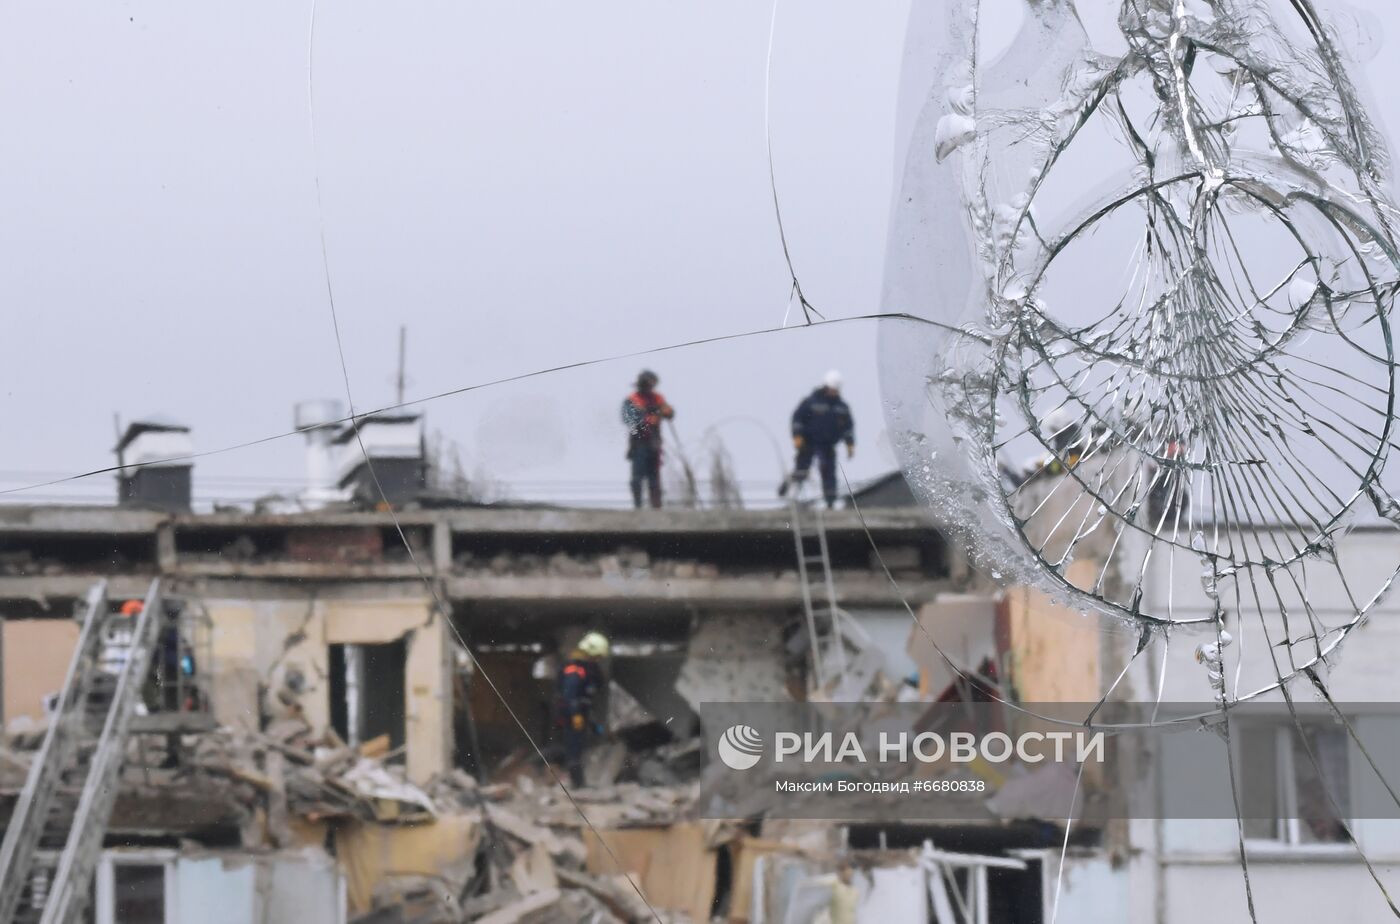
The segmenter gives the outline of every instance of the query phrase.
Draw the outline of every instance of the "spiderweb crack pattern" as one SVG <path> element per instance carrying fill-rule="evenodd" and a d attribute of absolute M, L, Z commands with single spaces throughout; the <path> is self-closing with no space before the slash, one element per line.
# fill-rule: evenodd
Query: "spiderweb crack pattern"
<path fill-rule="evenodd" d="M 1335 37 L 1311 0 L 1027 0 L 1021 30 L 1002 55 L 989 54 L 982 0 L 955 0 L 926 59 L 931 80 L 912 128 L 892 230 L 884 307 L 947 323 L 961 332 L 930 326 L 916 344 L 886 324 L 882 373 L 889 421 L 909 483 L 992 577 L 1041 587 L 1072 608 L 1120 621 L 1138 638 L 1128 663 L 1158 648 L 1165 687 L 1168 639 L 1176 632 L 1196 635 L 1197 684 L 1226 718 L 1214 726 L 1229 742 L 1231 706 L 1245 699 L 1279 693 L 1291 711 L 1298 691 L 1333 702 L 1325 679 L 1342 645 L 1394 584 L 1400 561 L 1364 571 L 1345 566 L 1338 542 L 1356 523 L 1400 525 L 1392 465 L 1397 369 L 1390 315 L 1400 271 L 1387 153 Z M 1251 916 L 1255 914 L 1241 824 L 1239 846 Z M 1200 587 L 1188 600 L 1178 576 L 1195 573 Z M 1400 913 L 1361 853 L 1392 911 Z M 1237 767 L 1228 768 L 1238 809 Z"/>

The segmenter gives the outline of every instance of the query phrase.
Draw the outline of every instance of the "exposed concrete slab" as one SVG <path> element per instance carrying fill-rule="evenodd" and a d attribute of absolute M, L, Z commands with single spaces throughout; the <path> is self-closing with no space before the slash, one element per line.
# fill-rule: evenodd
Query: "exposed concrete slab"
<path fill-rule="evenodd" d="M 83 598 L 98 580 L 108 578 L 108 593 L 110 598 L 143 598 L 155 574 L 146 572 L 129 573 L 115 576 L 80 572 L 55 575 L 0 576 L 0 600 L 31 600 L 38 601 Z"/>
<path fill-rule="evenodd" d="M 370 511 L 328 511 L 322 510 L 284 514 L 258 514 L 246 512 L 193 513 L 176 516 L 172 520 L 177 529 L 183 530 L 203 527 L 225 529 L 269 529 L 299 527 L 363 527 L 370 526 L 393 527 L 396 520 L 403 527 L 429 525 L 442 517 L 444 512 L 424 511 L 406 511 L 397 513 L 396 517 L 386 512 Z"/>
<path fill-rule="evenodd" d="M 60 534 L 75 533 L 88 533 L 124 535 L 154 533 L 158 525 L 169 517 L 167 513 L 128 508 L 66 505 L 30 506 L 0 504 L 0 533 Z"/>
<path fill-rule="evenodd" d="M 789 533 L 791 526 L 787 510 L 667 510 L 655 511 L 567 509 L 485 509 L 481 510 L 442 512 L 452 530 L 459 533 L 516 533 L 687 534 L 730 534 L 746 532 Z M 873 532 L 892 531 L 926 532 L 934 527 L 927 514 L 919 508 L 888 509 L 865 511 L 865 524 L 855 511 L 838 510 L 824 513 L 827 532 L 863 532 L 866 526 Z"/>
<path fill-rule="evenodd" d="M 545 576 L 483 576 L 447 578 L 444 583 L 450 598 L 469 601 L 536 602 L 547 604 L 552 601 L 627 601 L 642 605 L 680 604 L 771 607 L 801 604 L 801 587 L 795 576 L 753 576 L 685 579 L 675 578 L 618 577 L 613 579 Z M 836 578 L 840 601 L 848 605 L 900 606 L 900 592 L 914 603 L 933 598 L 939 592 L 953 589 L 947 580 L 901 581 L 897 591 L 883 575 L 868 574 L 840 575 Z"/>
<path fill-rule="evenodd" d="M 706 578 L 589 577 L 488 575 L 448 578 L 441 583 L 449 599 L 468 602 L 537 603 L 546 606 L 561 602 L 629 601 L 639 605 L 764 606 L 800 605 L 800 587 L 795 577 L 745 576 Z M 352 599 L 368 593 L 377 598 L 422 596 L 425 587 L 416 572 L 408 575 L 397 569 L 390 575 L 337 574 L 332 570 L 293 577 L 274 565 L 262 572 L 253 569 L 247 574 L 210 574 L 183 568 L 175 572 L 171 593 L 249 599 L 282 599 L 308 597 L 314 590 L 319 597 Z M 882 574 L 844 574 L 837 577 L 841 601 L 850 606 L 901 606 L 901 593 L 915 605 L 954 588 L 949 580 L 900 580 L 898 592 Z M 66 574 L 58 575 L 0 577 L 0 600 L 81 599 L 102 574 Z M 142 597 L 154 574 L 120 575 L 108 579 L 111 597 Z M 338 586 L 323 588 L 311 582 L 330 581 Z"/>
<path fill-rule="evenodd" d="M 178 576 L 289 580 L 386 580 L 419 579 L 421 574 L 412 563 L 385 563 L 363 564 L 341 563 L 318 563 L 298 561 L 242 562 L 210 560 L 192 560 L 187 557 L 179 560 L 172 573 Z M 431 572 L 431 563 L 423 562 L 424 572 Z"/>
<path fill-rule="evenodd" d="M 786 532 L 790 529 L 787 510 L 681 510 L 643 511 L 575 508 L 485 508 L 464 510 L 407 511 L 396 514 L 401 527 L 429 527 L 443 523 L 454 533 L 585 533 L 630 534 Z M 29 506 L 0 504 L 0 532 L 154 534 L 159 525 L 168 521 L 177 532 L 197 532 L 202 529 L 273 529 L 307 527 L 393 527 L 397 519 L 386 512 L 312 512 L 289 514 L 216 513 L 175 515 L 129 508 L 67 505 Z M 856 511 L 840 510 L 824 513 L 827 531 L 921 532 L 931 529 L 933 523 L 921 508 L 874 508 L 863 511 L 865 526 Z"/>
<path fill-rule="evenodd" d="M 170 581 L 170 593 L 174 596 L 186 595 L 207 598 L 244 599 L 248 600 L 271 599 L 279 600 L 316 598 L 322 600 L 384 599 L 389 600 L 422 598 L 426 592 L 422 581 L 416 574 L 411 578 L 378 581 L 368 580 L 338 580 L 322 582 L 307 580 L 230 578 L 180 575 Z"/>

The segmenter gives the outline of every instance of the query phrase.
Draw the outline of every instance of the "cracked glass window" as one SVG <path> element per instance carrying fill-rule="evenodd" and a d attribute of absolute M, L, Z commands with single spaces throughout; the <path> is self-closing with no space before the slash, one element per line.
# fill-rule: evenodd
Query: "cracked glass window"
<path fill-rule="evenodd" d="M 1204 905 L 1224 921 L 1369 920 L 1390 909 L 1390 861 L 1400 854 L 1400 632 L 1393 302 L 1400 280 L 1389 129 L 1400 122 L 1386 32 L 1400 26 L 1389 0 L 896 0 L 892 2 L 495 4 L 333 2 L 167 5 L 17 5 L 0 37 L 0 299 L 10 319 L 0 358 L 0 924 L 94 920 L 439 921 L 1037 924 L 1085 920 L 1174 920 Z M 963 735 L 1018 747 L 972 759 L 875 744 L 885 733 Z"/>

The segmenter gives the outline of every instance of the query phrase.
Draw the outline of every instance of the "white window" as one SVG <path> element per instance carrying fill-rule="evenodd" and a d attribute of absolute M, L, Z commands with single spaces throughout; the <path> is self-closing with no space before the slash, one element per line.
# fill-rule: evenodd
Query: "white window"
<path fill-rule="evenodd" d="M 1272 722 L 1242 722 L 1236 728 L 1241 807 L 1246 840 L 1288 845 L 1322 845 L 1347 843 L 1342 820 L 1349 813 L 1348 736 L 1344 727 L 1329 723 L 1304 721 L 1300 728 L 1289 719 Z"/>
<path fill-rule="evenodd" d="M 104 853 L 96 875 L 96 907 L 95 924 L 177 924 L 175 857 L 174 851 L 133 851 L 113 850 Z"/>

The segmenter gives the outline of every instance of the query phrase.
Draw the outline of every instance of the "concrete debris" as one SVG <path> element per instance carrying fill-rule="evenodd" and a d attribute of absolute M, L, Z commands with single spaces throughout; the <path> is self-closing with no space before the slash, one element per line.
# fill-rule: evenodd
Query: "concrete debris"
<path fill-rule="evenodd" d="M 527 924 L 527 922 L 543 922 L 550 919 L 540 913 L 557 906 L 562 896 L 556 888 L 525 897 L 504 908 L 487 915 L 479 919 L 479 924 Z"/>
<path fill-rule="evenodd" d="M 189 813 L 190 797 L 220 803 L 221 811 L 204 817 L 236 834 L 246 850 L 314 847 L 331 851 L 345 879 L 349 920 L 362 924 L 423 924 L 474 920 L 547 924 L 580 921 L 623 924 L 656 920 L 624 873 L 640 877 L 646 871 L 603 863 L 595 855 L 600 845 L 590 828 L 629 843 L 674 842 L 699 855 L 715 856 L 713 831 L 688 819 L 699 791 L 694 785 L 648 787 L 633 783 L 589 787 L 571 793 L 588 821 L 542 769 L 528 766 L 505 782 L 481 783 L 459 768 L 438 775 L 422 786 L 412 784 L 384 741 L 349 748 L 331 731 L 317 737 L 305 721 L 292 716 L 270 722 L 262 733 L 226 727 L 180 736 L 172 752 L 166 736 L 133 737 L 131 746 L 152 751 L 128 762 L 119 804 L 130 797 L 140 800 L 145 824 L 165 824 L 149 812 L 164 801 L 171 805 L 172 823 Z M 38 734 L 13 737 L 0 753 L 0 775 L 11 769 L 16 792 Z M 700 873 L 704 883 L 688 887 L 686 909 L 714 891 L 713 873 Z M 601 775 L 615 777 L 620 757 L 600 747 L 597 759 L 613 767 Z M 657 907 L 665 922 L 690 921 L 681 908 Z"/>
<path fill-rule="evenodd" d="M 192 759 L 185 769 L 200 775 L 225 776 L 249 785 L 260 792 L 285 795 L 286 811 L 312 820 L 349 819 L 410 822 L 426 820 L 437 814 L 429 795 L 403 778 L 403 768 L 380 763 L 334 741 L 310 742 L 310 728 L 297 719 L 283 719 L 272 723 L 265 734 L 250 733 L 226 728 L 199 736 Z"/>
<path fill-rule="evenodd" d="M 657 787 L 680 784 L 684 779 L 692 779 L 701 772 L 707 759 L 701 740 L 697 737 L 660 746 L 638 760 L 637 771 L 638 782 L 646 786 Z"/>
<path fill-rule="evenodd" d="M 370 758 L 361 757 L 341 778 L 343 782 L 352 786 L 363 798 L 373 800 L 376 807 L 377 817 L 382 820 L 387 817 L 398 818 L 405 811 L 413 813 L 419 810 L 427 817 L 437 814 L 432 802 L 424 791 L 393 774 L 390 767 L 378 763 Z"/>
<path fill-rule="evenodd" d="M 511 883 L 523 895 L 546 891 L 557 890 L 559 881 L 552 858 L 544 844 L 536 843 L 516 856 L 510 868 Z"/>
<path fill-rule="evenodd" d="M 624 577 L 646 577 L 666 579 L 717 579 L 721 573 L 717 564 L 693 559 L 653 559 L 647 551 L 623 546 L 613 553 L 593 556 L 575 555 L 561 551 L 548 556 L 532 553 L 500 552 L 488 558 L 482 558 L 469 551 L 459 553 L 453 560 L 453 573 L 464 576 L 549 576 L 575 578 L 607 576 Z"/>
<path fill-rule="evenodd" d="M 651 920 L 650 910 L 626 876 L 602 877 L 571 869 L 562 869 L 558 871 L 559 881 L 569 887 L 581 890 L 599 902 L 618 920 Z"/>
<path fill-rule="evenodd" d="M 834 826 L 823 822 L 768 819 L 758 825 L 697 820 L 698 784 L 656 786 L 628 782 L 561 792 L 548 773 L 528 767 L 503 781 L 481 782 L 458 768 L 436 776 L 423 786 L 413 785 L 383 745 L 350 749 L 331 732 L 316 738 L 304 721 L 282 718 L 258 733 L 225 728 L 185 735 L 173 761 L 133 760 L 121 796 L 141 798 L 142 823 L 151 826 L 158 804 L 170 804 L 172 815 L 194 817 L 199 801 L 234 807 L 203 815 L 192 839 L 233 823 L 247 851 L 312 848 L 329 852 L 343 877 L 348 918 L 354 924 L 432 924 L 483 921 L 501 924 L 637 924 L 659 920 L 665 924 L 780 922 L 825 905 L 835 869 L 853 854 Z M 944 853 L 926 845 L 922 851 L 866 851 L 856 883 L 863 909 L 883 909 L 943 900 L 940 876 L 950 869 L 980 878 L 986 869 L 1025 864 L 1016 859 Z M 0 767 L 22 768 L 27 758 L 12 742 L 0 754 Z M 698 746 L 683 741 L 668 747 L 668 760 L 688 761 Z"/>

